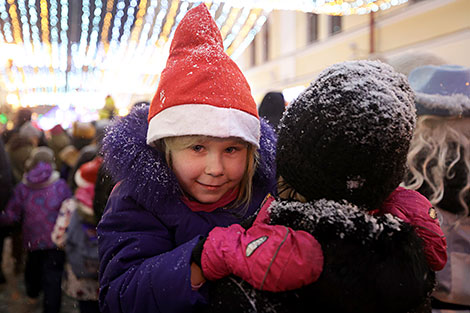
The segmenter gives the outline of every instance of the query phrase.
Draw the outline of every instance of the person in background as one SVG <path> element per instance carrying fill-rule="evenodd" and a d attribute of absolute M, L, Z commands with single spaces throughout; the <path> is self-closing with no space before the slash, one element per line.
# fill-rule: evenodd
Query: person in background
<path fill-rule="evenodd" d="M 4 147 L 3 140 L 0 139 L 0 214 L 4 210 L 11 195 L 14 185 L 13 181 L 13 177 L 10 164 L 9 159 Z M 3 251 L 4 239 L 9 235 L 10 229 L 6 227 L 0 227 L 0 285 L 6 282 L 2 267 Z"/>
<path fill-rule="evenodd" d="M 6 150 L 9 156 L 15 185 L 17 185 L 22 179 L 26 170 L 25 169 L 25 165 L 26 161 L 31 154 L 33 149 L 38 146 L 44 133 L 34 126 L 30 121 L 25 121 L 18 130 L 12 134 L 6 146 Z M 10 225 L 10 230 L 12 241 L 12 256 L 15 261 L 14 266 L 14 270 L 15 274 L 19 274 L 23 272 L 24 262 L 24 257 L 23 259 L 24 252 L 22 244 L 22 232 L 20 224 Z"/>
<path fill-rule="evenodd" d="M 12 164 L 12 168 L 15 181 L 15 184 L 19 183 L 22 179 L 23 175 L 25 171 L 25 163 L 31 152 L 38 144 L 42 135 L 42 131 L 38 129 L 29 122 L 25 122 L 20 128 L 18 132 L 12 135 L 10 139 L 6 145 L 6 149 L 9 154 L 10 159 Z"/>
<path fill-rule="evenodd" d="M 415 68 L 408 77 L 411 86 L 416 94 L 416 105 L 418 117 L 417 125 L 411 145 L 407 161 L 409 169 L 404 184 L 408 188 L 417 190 L 427 197 L 442 215 L 441 226 L 447 239 L 449 260 L 443 270 L 437 273 L 437 286 L 433 293 L 433 312 L 470 312 L 470 282 L 468 274 L 470 273 L 470 215 L 469 211 L 470 195 L 470 68 L 461 66 L 441 65 L 439 66 L 423 66 Z"/>
<path fill-rule="evenodd" d="M 14 119 L 14 124 L 13 129 L 6 131 L 2 133 L 2 138 L 5 145 L 7 144 L 13 135 L 18 133 L 21 126 L 25 123 L 29 121 L 31 121 L 32 113 L 31 109 L 27 108 L 20 108 L 16 113 Z"/>
<path fill-rule="evenodd" d="M 103 142 L 103 151 L 106 168 L 117 183 L 109 197 L 105 211 L 98 225 L 98 234 L 100 261 L 100 308 L 102 312 L 172 312 L 195 312 L 207 303 L 207 291 L 213 281 L 234 273 L 260 289 L 273 291 L 295 289 L 316 279 L 322 264 L 321 248 L 310 234 L 277 225 L 258 225 L 246 231 L 238 224 L 257 210 L 265 197 L 274 188 L 274 133 L 270 126 L 260 121 L 248 83 L 240 70 L 224 51 L 221 35 L 206 6 L 202 4 L 187 12 L 175 31 L 166 68 L 163 70 L 157 91 L 150 106 L 135 106 L 127 116 L 117 120 L 110 126 Z M 193 261 L 192 254 L 194 248 L 203 242 L 211 242 L 227 253 L 222 259 L 213 249 L 205 250 L 202 268 Z M 250 242 L 263 238 L 249 258 L 246 252 Z"/>
<path fill-rule="evenodd" d="M 279 123 L 285 110 L 286 105 L 283 94 L 280 92 L 268 92 L 264 97 L 258 109 L 259 116 L 263 118 L 277 131 Z"/>
<path fill-rule="evenodd" d="M 71 140 L 69 136 L 60 124 L 58 124 L 48 131 L 49 137 L 47 141 L 47 145 L 53 150 L 56 162 L 56 169 L 60 170 L 62 168 L 63 162 L 60 157 L 60 152 L 67 146 L 71 144 Z"/>
<path fill-rule="evenodd" d="M 102 109 L 99 110 L 99 119 L 102 120 L 104 119 L 109 120 L 113 119 L 116 116 L 118 116 L 118 111 L 115 105 L 115 102 L 111 95 L 107 95 L 105 99 L 105 103 Z"/>
<path fill-rule="evenodd" d="M 69 170 L 67 181 L 72 191 L 74 192 L 77 186 L 76 186 L 74 177 L 78 169 L 81 165 L 94 159 L 98 152 L 98 147 L 96 144 L 96 129 L 92 122 L 81 122 L 77 121 L 73 123 L 72 132 L 72 144 L 78 152 L 78 156 L 75 163 L 73 165 Z"/>
<path fill-rule="evenodd" d="M 51 237 L 54 243 L 60 248 L 66 250 L 66 260 L 62 288 L 67 295 L 78 301 L 79 307 L 81 313 L 99 313 L 98 298 L 99 285 L 98 278 L 98 251 L 96 241 L 96 225 L 98 220 L 95 216 L 93 209 L 93 203 L 95 196 L 95 187 L 98 175 L 98 171 L 101 166 L 102 161 L 102 157 L 97 157 L 91 161 L 83 164 L 75 174 L 75 179 L 77 187 L 74 197 L 68 199 L 63 202 L 52 233 Z M 97 261 L 87 268 L 85 257 Z M 73 227 L 68 227 L 72 222 Z M 88 251 L 93 248 L 96 251 Z M 96 259 L 91 257 L 96 255 Z"/>
<path fill-rule="evenodd" d="M 4 212 L 0 216 L 0 225 L 9 225 L 15 223 L 21 223 L 22 227 L 23 246 L 27 253 L 25 272 L 25 283 L 27 296 L 34 299 L 39 296 L 41 291 L 44 291 L 43 306 L 43 313 L 60 312 L 61 298 L 61 280 L 65 255 L 63 251 L 58 250 L 56 245 L 51 241 L 51 234 L 61 205 L 64 200 L 72 196 L 71 192 L 66 183 L 54 169 L 55 165 L 53 151 L 47 147 L 36 147 L 26 162 L 26 172 L 21 182 L 16 186 Z"/>
<path fill-rule="evenodd" d="M 417 67 L 428 65 L 435 65 L 437 66 L 449 63 L 441 57 L 433 53 L 426 51 L 413 50 L 391 57 L 381 58 L 383 62 L 385 62 L 389 64 L 397 71 L 408 77 L 411 71 Z"/>
<path fill-rule="evenodd" d="M 72 171 L 76 166 L 78 159 L 80 155 L 80 151 L 74 146 L 70 144 L 62 149 L 59 153 L 59 157 L 61 161 L 62 165 L 60 169 L 59 168 L 60 176 L 60 177 L 66 180 L 67 181 L 69 176 L 70 176 Z"/>

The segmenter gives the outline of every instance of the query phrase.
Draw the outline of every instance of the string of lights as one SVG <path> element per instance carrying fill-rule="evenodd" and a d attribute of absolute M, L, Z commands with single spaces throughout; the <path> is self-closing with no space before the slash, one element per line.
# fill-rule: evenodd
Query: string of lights
<path fill-rule="evenodd" d="M 168 52 L 169 45 L 178 24 L 187 11 L 202 2 L 194 0 L 83 0 L 79 1 L 57 0 L 0 0 L 0 88 L 18 96 L 17 106 L 31 106 L 45 104 L 67 106 L 77 106 L 86 103 L 93 107 L 100 107 L 106 94 L 140 94 L 148 95 L 154 92 Z M 260 30 L 272 10 L 281 9 L 298 10 L 331 14 L 364 14 L 404 3 L 405 0 L 215 0 L 205 2 L 220 29 L 226 52 L 236 59 L 246 48 Z"/>

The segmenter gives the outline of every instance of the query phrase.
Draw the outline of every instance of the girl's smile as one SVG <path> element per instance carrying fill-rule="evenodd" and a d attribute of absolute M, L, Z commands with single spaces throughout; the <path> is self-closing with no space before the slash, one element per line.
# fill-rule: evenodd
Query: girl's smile
<path fill-rule="evenodd" d="M 182 188 L 189 196 L 202 203 L 213 203 L 217 201 L 227 192 L 239 186 L 247 167 L 247 144 L 236 138 L 229 138 L 225 139 L 217 138 L 204 138 L 188 147 L 178 150 L 171 151 L 171 160 L 172 168 Z"/>

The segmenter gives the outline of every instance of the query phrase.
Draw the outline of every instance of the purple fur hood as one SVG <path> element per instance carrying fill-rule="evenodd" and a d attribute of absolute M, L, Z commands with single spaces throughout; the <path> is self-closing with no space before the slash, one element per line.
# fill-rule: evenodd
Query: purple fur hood
<path fill-rule="evenodd" d="M 110 173 L 115 182 L 121 182 L 121 187 L 133 196 L 135 200 L 146 208 L 159 208 L 162 200 L 181 194 L 176 178 L 166 163 L 164 156 L 151 146 L 147 145 L 146 140 L 148 125 L 147 120 L 149 105 L 140 105 L 133 108 L 127 116 L 115 120 L 107 127 L 102 148 L 106 170 Z M 261 120 L 261 134 L 258 164 L 253 183 L 262 185 L 271 183 L 276 172 L 275 163 L 276 136 L 273 130 L 265 121 Z"/>

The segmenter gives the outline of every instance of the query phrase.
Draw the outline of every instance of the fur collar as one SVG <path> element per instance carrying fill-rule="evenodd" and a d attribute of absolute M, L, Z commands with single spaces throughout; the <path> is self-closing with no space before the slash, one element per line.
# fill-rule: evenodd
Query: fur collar
<path fill-rule="evenodd" d="M 146 137 L 148 126 L 147 118 L 149 105 L 140 105 L 133 108 L 127 116 L 115 120 L 107 127 L 102 149 L 105 167 L 115 182 L 121 181 L 121 188 L 135 198 L 137 202 L 147 208 L 157 208 L 170 197 L 179 197 L 180 191 L 176 178 L 167 165 L 164 156 L 155 149 L 146 144 Z M 253 181 L 254 185 L 261 184 L 268 184 L 275 176 L 276 171 L 275 166 L 276 134 L 266 122 L 261 121 L 260 160 Z"/>

